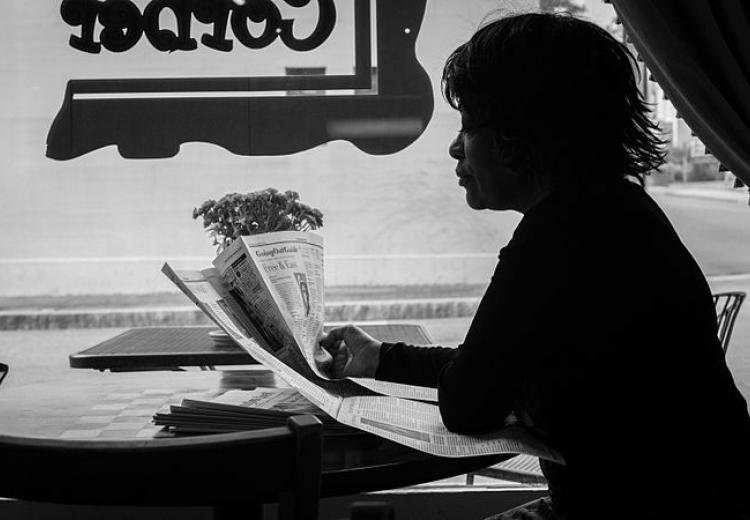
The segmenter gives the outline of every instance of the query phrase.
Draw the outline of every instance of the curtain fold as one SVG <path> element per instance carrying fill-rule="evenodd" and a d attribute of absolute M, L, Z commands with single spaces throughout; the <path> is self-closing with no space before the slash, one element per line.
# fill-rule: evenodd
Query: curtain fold
<path fill-rule="evenodd" d="M 750 183 L 750 2 L 745 0 L 612 0 L 613 4 L 634 46 L 681 116 L 714 156 L 748 186 Z"/>

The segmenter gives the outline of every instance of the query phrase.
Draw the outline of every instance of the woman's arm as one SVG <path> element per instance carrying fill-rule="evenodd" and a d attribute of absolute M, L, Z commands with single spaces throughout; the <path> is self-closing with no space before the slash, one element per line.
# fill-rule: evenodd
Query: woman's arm
<path fill-rule="evenodd" d="M 473 433 L 491 431 L 501 427 L 520 395 L 520 388 L 538 351 L 536 347 L 544 336 L 554 332 L 544 331 L 546 321 L 538 317 L 549 308 L 549 301 L 539 297 L 543 286 L 548 295 L 550 277 L 533 271 L 537 268 L 526 261 L 522 262 L 516 252 L 506 247 L 501 256 L 491 283 L 481 301 L 463 344 L 458 348 L 409 346 L 403 343 L 381 343 L 369 338 L 359 329 L 350 326 L 330 332 L 333 336 L 323 342 L 344 370 L 342 376 L 372 377 L 400 383 L 437 387 L 441 412 L 445 426 L 456 432 Z M 350 368 L 366 367 L 355 374 Z"/>
<path fill-rule="evenodd" d="M 436 387 L 440 371 L 445 364 L 454 358 L 458 352 L 455 348 L 409 346 L 404 343 L 384 343 L 377 340 L 358 327 L 351 324 L 331 330 L 320 338 L 321 346 L 333 355 L 332 373 L 336 377 L 372 377 L 383 380 L 421 386 Z"/>
<path fill-rule="evenodd" d="M 440 373 L 445 365 L 455 359 L 459 353 L 459 349 L 436 346 L 412 346 L 401 343 L 384 343 L 380 349 L 379 364 L 375 377 L 377 379 L 400 383 L 437 388 Z"/>

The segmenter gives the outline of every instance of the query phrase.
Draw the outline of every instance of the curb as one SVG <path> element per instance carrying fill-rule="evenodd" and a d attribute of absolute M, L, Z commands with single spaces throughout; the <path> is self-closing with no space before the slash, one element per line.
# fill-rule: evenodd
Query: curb
<path fill-rule="evenodd" d="M 208 325 L 212 323 L 202 311 L 191 306 L 170 307 L 104 309 L 81 309 L 61 311 L 42 310 L 16 311 L 0 311 L 0 330 L 34 330 L 100 328 L 125 328 L 155 326 L 171 326 Z M 441 299 L 367 301 L 338 302 L 325 305 L 326 321 L 335 322 L 386 320 L 456 318 L 473 316 L 479 303 L 480 298 L 445 298 Z"/>
<path fill-rule="evenodd" d="M 748 194 L 746 191 L 740 192 L 736 192 L 716 190 L 703 190 L 691 189 L 679 190 L 658 186 L 650 186 L 647 191 L 653 193 L 657 193 L 661 195 L 676 197 L 690 198 L 747 204 L 748 202 Z"/>

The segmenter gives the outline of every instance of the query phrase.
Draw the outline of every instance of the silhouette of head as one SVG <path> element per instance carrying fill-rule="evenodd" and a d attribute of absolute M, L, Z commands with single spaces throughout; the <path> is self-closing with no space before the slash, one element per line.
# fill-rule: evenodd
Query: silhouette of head
<path fill-rule="evenodd" d="M 649 110 L 636 82 L 637 62 L 627 48 L 606 31 L 594 24 L 569 15 L 532 13 L 500 18 L 484 25 L 471 38 L 452 53 L 445 64 L 442 81 L 444 96 L 452 106 L 493 129 L 503 161 L 510 169 L 552 186 L 578 182 L 589 182 L 613 178 L 631 177 L 643 182 L 643 177 L 664 161 L 663 143 L 658 136 L 658 127 L 648 116 Z"/>

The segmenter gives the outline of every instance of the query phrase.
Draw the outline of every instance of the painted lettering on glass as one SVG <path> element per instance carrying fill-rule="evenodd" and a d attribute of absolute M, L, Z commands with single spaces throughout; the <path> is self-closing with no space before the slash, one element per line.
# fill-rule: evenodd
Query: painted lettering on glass
<path fill-rule="evenodd" d="M 130 0 L 62 0 L 60 11 L 63 21 L 73 27 L 80 27 L 79 34 L 70 35 L 69 46 L 84 52 L 99 54 L 102 47 L 111 52 L 125 52 L 138 43 L 144 34 L 153 47 L 161 52 L 188 51 L 198 48 L 198 43 L 191 33 L 191 24 L 193 20 L 212 26 L 212 31 L 201 35 L 200 42 L 205 46 L 219 51 L 228 52 L 232 50 L 234 42 L 226 36 L 230 24 L 235 39 L 248 49 L 264 49 L 279 37 L 288 49 L 301 52 L 315 49 L 328 39 L 336 24 L 336 9 L 333 0 L 317 0 L 318 16 L 316 26 L 310 34 L 300 39 L 294 35 L 294 18 L 283 18 L 277 4 L 282 1 L 289 6 L 296 8 L 308 6 L 313 0 L 248 0 L 241 2 L 230 0 L 151 0 L 142 11 Z M 160 20 L 163 11 L 170 11 L 176 22 L 176 31 L 161 27 Z M 258 36 L 252 35 L 248 22 L 264 25 L 264 31 Z M 98 42 L 96 39 L 97 24 L 101 26 Z"/>

